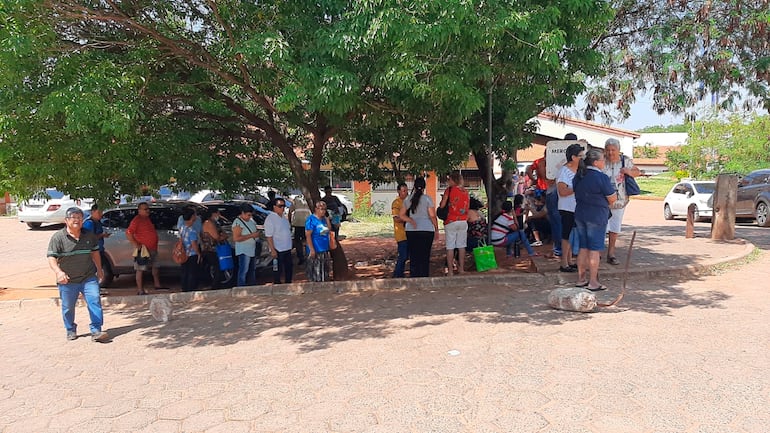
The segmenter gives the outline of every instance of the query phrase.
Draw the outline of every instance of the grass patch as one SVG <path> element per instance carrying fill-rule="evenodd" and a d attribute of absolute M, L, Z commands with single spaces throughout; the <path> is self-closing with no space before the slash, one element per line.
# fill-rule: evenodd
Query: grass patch
<path fill-rule="evenodd" d="M 351 219 L 342 223 L 340 229 L 340 234 L 349 238 L 372 237 L 393 237 L 393 220 L 391 215 L 358 215 L 354 212 Z"/>
<path fill-rule="evenodd" d="M 678 181 L 676 177 L 671 173 L 663 173 L 649 177 L 643 177 L 641 176 L 636 178 L 638 184 L 641 190 L 641 195 L 647 197 L 654 197 L 663 198 Z"/>

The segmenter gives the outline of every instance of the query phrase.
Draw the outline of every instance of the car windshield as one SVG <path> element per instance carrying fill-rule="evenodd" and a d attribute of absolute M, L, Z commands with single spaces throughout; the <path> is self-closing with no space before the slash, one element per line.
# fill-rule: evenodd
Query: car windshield
<path fill-rule="evenodd" d="M 694 186 L 696 190 L 699 194 L 713 194 L 715 189 L 715 184 L 714 182 L 711 182 L 707 183 L 700 183 L 694 184 Z"/>

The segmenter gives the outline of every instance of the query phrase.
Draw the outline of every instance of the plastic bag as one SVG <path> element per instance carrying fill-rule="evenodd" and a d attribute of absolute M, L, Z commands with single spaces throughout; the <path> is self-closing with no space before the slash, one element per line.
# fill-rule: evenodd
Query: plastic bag
<path fill-rule="evenodd" d="M 479 246 L 473 249 L 473 254 L 476 267 L 477 271 L 481 272 L 498 268 L 495 256 L 494 247 L 491 245 L 485 245 L 483 246 Z"/>

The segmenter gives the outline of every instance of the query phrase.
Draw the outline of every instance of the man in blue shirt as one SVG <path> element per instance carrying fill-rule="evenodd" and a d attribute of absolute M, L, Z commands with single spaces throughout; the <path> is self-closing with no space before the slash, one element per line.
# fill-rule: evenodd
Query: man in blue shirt
<path fill-rule="evenodd" d="M 101 221 L 103 215 L 103 211 L 99 207 L 97 203 L 94 203 L 91 207 L 91 212 L 90 217 L 83 222 L 82 229 L 90 232 L 94 234 L 98 240 L 99 252 L 102 262 L 105 263 L 106 257 L 104 243 L 104 239 L 110 236 L 110 233 L 105 233 Z M 100 295 L 107 295 L 107 292 L 100 288 Z"/>

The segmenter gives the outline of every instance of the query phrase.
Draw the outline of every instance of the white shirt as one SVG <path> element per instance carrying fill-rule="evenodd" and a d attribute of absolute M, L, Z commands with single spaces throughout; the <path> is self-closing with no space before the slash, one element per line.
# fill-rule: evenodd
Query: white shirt
<path fill-rule="evenodd" d="M 264 232 L 266 236 L 272 238 L 275 249 L 279 252 L 291 250 L 292 244 L 291 225 L 288 219 L 284 218 L 273 212 L 270 212 L 267 217 L 264 224 Z"/>
<path fill-rule="evenodd" d="M 634 165 L 631 159 L 622 155 L 621 158 L 618 162 L 613 163 L 607 160 L 605 162 L 605 166 L 602 172 L 608 176 L 611 182 L 615 187 L 618 193 L 617 201 L 611 206 L 611 209 L 620 209 L 625 207 L 628 203 L 628 199 L 625 188 L 625 175 L 621 174 L 620 172 L 622 168 L 632 168 Z M 623 164 L 623 157 L 625 161 Z"/>
<path fill-rule="evenodd" d="M 574 193 L 568 196 L 563 196 L 559 195 L 558 200 L 558 210 L 562 210 L 572 212 L 574 213 L 576 205 L 576 199 L 575 199 Z M 561 167 L 557 180 L 557 183 L 565 183 L 571 190 L 573 187 L 573 181 L 575 174 L 566 165 Z"/>

